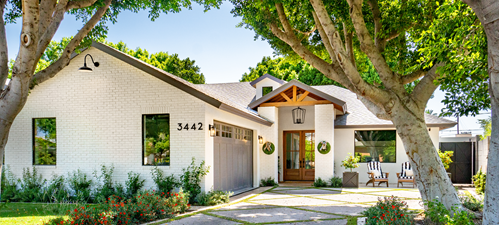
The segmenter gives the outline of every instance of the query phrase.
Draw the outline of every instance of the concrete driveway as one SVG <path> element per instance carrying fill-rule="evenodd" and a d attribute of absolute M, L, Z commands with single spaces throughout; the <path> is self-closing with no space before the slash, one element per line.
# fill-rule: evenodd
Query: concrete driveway
<path fill-rule="evenodd" d="M 346 225 L 348 216 L 360 216 L 362 211 L 376 203 L 379 197 L 390 196 L 392 195 L 397 196 L 408 203 L 410 209 L 420 210 L 424 208 L 420 202 L 420 195 L 417 189 L 409 188 L 405 189 L 389 188 L 360 188 L 356 189 L 342 188 L 285 187 L 278 187 L 269 189 L 260 189 L 254 190 L 254 194 L 251 193 L 237 199 L 228 204 L 193 213 L 193 214 L 168 223 L 169 225 L 194 224 L 212 224 L 216 225 L 235 224 L 244 224 L 248 223 L 257 224 L 272 224 L 276 223 L 283 224 L 339 224 Z"/>

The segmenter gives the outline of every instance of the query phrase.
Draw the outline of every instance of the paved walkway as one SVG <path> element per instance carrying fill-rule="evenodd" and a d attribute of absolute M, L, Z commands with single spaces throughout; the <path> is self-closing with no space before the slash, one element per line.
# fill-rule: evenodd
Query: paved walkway
<path fill-rule="evenodd" d="M 410 209 L 423 209 L 420 199 L 420 195 L 417 188 L 364 188 L 355 189 L 345 188 L 323 188 L 301 187 L 275 187 L 277 188 L 255 190 L 256 194 L 251 193 L 228 204 L 202 211 L 193 215 L 167 223 L 170 225 L 199 224 L 211 224 L 218 225 L 252 223 L 259 224 L 263 223 L 268 224 L 278 223 L 283 224 L 319 224 L 346 225 L 348 216 L 357 216 L 368 207 L 375 204 L 379 197 L 390 196 L 392 195 L 397 196 L 408 203 Z"/>

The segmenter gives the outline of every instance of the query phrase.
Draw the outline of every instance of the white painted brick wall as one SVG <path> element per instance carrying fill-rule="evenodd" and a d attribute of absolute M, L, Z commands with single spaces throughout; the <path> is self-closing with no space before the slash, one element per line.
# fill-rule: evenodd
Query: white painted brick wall
<path fill-rule="evenodd" d="M 334 124 L 335 114 L 333 105 L 329 104 L 323 105 L 315 105 L 315 145 L 315 179 L 320 178 L 329 180 L 334 174 L 334 143 Z M 331 149 L 329 153 L 325 154 L 321 154 L 317 149 L 317 145 L 323 141 L 330 143 Z"/>
<path fill-rule="evenodd" d="M 275 150 L 273 154 L 269 155 L 265 154 L 262 150 L 262 144 L 259 144 L 259 152 L 258 150 L 259 157 L 260 175 L 260 179 L 271 177 L 278 183 L 278 170 L 277 166 L 278 154 L 279 149 L 278 146 L 279 137 L 278 132 L 278 108 L 274 107 L 259 107 L 258 110 L 259 115 L 275 123 L 270 127 L 268 127 L 263 125 L 261 126 L 260 135 L 262 135 L 264 142 L 272 142 L 275 146 Z"/>
<path fill-rule="evenodd" d="M 57 127 L 57 166 L 36 166 L 46 179 L 53 174 L 65 174 L 80 168 L 89 175 L 102 164 L 109 165 L 113 164 L 115 168 L 114 181 L 125 183 L 129 171 L 139 172 L 146 181 L 146 187 L 151 187 L 155 184 L 151 181 L 151 166 L 142 166 L 142 114 L 170 113 L 171 166 L 160 166 L 166 173 L 179 175 L 182 169 L 190 164 L 192 157 L 196 157 L 197 164 L 204 159 L 207 123 L 202 131 L 177 131 L 177 123 L 196 123 L 205 121 L 205 107 L 206 103 L 156 78 L 96 49 L 91 49 L 84 53 L 90 53 L 101 65 L 91 73 L 83 73 L 76 70 L 82 66 L 83 59 L 81 55 L 73 59 L 70 64 L 52 79 L 41 84 L 31 91 L 27 103 L 14 122 L 6 148 L 5 162 L 19 178 L 23 168 L 32 167 L 32 118 L 45 117 L 56 117 Z"/>

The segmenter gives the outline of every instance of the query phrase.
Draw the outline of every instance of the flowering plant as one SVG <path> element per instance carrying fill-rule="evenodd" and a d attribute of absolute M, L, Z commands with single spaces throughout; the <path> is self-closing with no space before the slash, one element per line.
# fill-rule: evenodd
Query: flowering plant
<path fill-rule="evenodd" d="M 350 169 L 351 173 L 353 168 L 358 168 L 359 166 L 358 162 L 360 161 L 359 157 L 354 157 L 350 152 L 349 154 L 346 158 L 346 159 L 342 161 L 342 165 L 341 166 L 347 169 Z"/>
<path fill-rule="evenodd" d="M 451 158 L 453 155 L 453 151 L 446 151 L 442 152 L 442 151 L 438 149 L 438 153 L 441 160 L 445 169 L 448 170 L 450 164 L 453 162 Z"/>
<path fill-rule="evenodd" d="M 413 224 L 413 218 L 408 209 L 406 202 L 400 200 L 396 197 L 393 196 L 389 197 L 380 198 L 376 205 L 369 208 L 361 213 L 368 218 L 366 224 L 375 224 L 379 225 L 390 224 L 396 224 L 407 225 Z"/>
<path fill-rule="evenodd" d="M 181 213 L 186 211 L 191 206 L 188 204 L 189 198 L 188 194 L 183 193 L 181 189 L 179 193 L 160 193 L 153 191 L 148 191 L 141 193 L 130 199 L 122 199 L 121 197 L 113 195 L 106 201 L 99 204 L 83 206 L 70 210 L 67 214 L 70 219 L 66 220 L 58 220 L 56 224 L 138 224 L 171 217 L 176 213 Z M 54 221 L 49 221 L 48 224 L 54 224 Z"/>

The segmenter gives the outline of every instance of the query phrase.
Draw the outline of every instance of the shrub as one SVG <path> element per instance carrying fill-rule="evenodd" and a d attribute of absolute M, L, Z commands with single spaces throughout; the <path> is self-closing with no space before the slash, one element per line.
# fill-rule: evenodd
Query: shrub
<path fill-rule="evenodd" d="M 343 179 L 339 177 L 335 177 L 335 176 L 331 178 L 330 181 L 330 186 L 333 187 L 342 187 L 343 185 L 342 180 Z"/>
<path fill-rule="evenodd" d="M 183 173 L 180 178 L 180 181 L 183 189 L 190 194 L 191 198 L 192 197 L 190 200 L 191 205 L 195 200 L 196 196 L 200 193 L 201 193 L 201 181 L 203 177 L 207 175 L 209 171 L 209 167 L 205 167 L 205 161 L 202 161 L 199 166 L 195 166 L 195 159 L 193 156 L 192 161 L 192 163 L 186 168 L 182 169 Z"/>
<path fill-rule="evenodd" d="M 271 177 L 266 177 L 268 178 L 261 179 L 260 183 L 260 187 L 273 186 L 278 186 L 278 183 Z"/>
<path fill-rule="evenodd" d="M 442 152 L 442 151 L 438 149 L 438 153 L 441 160 L 445 169 L 447 170 L 449 169 L 449 165 L 453 162 L 451 158 L 453 155 L 453 151 L 446 151 Z"/>
<path fill-rule="evenodd" d="M 95 202 L 99 202 L 106 201 L 110 196 L 114 195 L 118 195 L 114 187 L 112 177 L 114 170 L 114 166 L 108 167 L 104 165 L 101 165 L 101 172 L 99 175 L 97 171 L 92 172 L 94 173 L 93 174 L 96 179 L 96 186 L 97 184 L 94 194 L 94 200 Z"/>
<path fill-rule="evenodd" d="M 473 179 L 474 187 L 476 188 L 476 192 L 479 194 L 484 194 L 486 181 L 486 174 L 479 170 L 477 174 L 473 176 L 472 181 Z"/>
<path fill-rule="evenodd" d="M 67 180 L 68 180 L 68 184 L 71 190 L 74 192 L 73 199 L 79 202 L 90 202 L 91 200 L 91 190 L 93 183 L 92 179 L 88 178 L 86 174 L 78 169 L 77 171 L 73 171 L 73 173 L 69 174 Z"/>
<path fill-rule="evenodd" d="M 20 189 L 18 193 L 16 198 L 20 201 L 27 202 L 38 202 L 42 200 L 42 188 L 46 181 L 46 180 L 42 178 L 42 175 L 38 173 L 37 169 L 33 167 L 31 173 L 29 168 L 23 168 L 23 172 L 22 179 L 19 179 Z"/>
<path fill-rule="evenodd" d="M 150 222 L 154 220 L 162 219 L 171 217 L 176 213 L 181 213 L 186 211 L 190 206 L 188 203 L 189 195 L 181 191 L 178 193 L 168 193 L 146 192 L 141 193 L 130 199 L 123 199 L 118 196 L 112 196 L 105 202 L 94 205 L 80 206 L 71 210 L 69 213 L 70 220 L 61 221 L 60 217 L 50 221 L 46 224 L 70 224 L 136 224 Z"/>
<path fill-rule="evenodd" d="M 196 198 L 196 202 L 200 205 L 207 206 L 211 206 L 220 204 L 229 203 L 230 199 L 230 197 L 235 193 L 230 192 L 226 192 L 218 190 L 215 191 L 203 192 L 199 194 Z"/>
<path fill-rule="evenodd" d="M 474 196 L 467 192 L 464 193 L 466 194 L 459 197 L 461 202 L 464 207 L 470 210 L 475 211 L 479 211 L 483 209 L 483 200 L 482 198 L 478 199 L 477 200 Z"/>
<path fill-rule="evenodd" d="M 153 181 L 155 182 L 157 189 L 159 192 L 163 192 L 165 193 L 170 192 L 174 189 L 180 185 L 179 182 L 173 174 L 169 176 L 165 176 L 163 171 L 156 166 L 151 170 L 151 172 Z"/>
<path fill-rule="evenodd" d="M 128 173 L 128 179 L 125 183 L 126 189 L 126 195 L 127 197 L 131 197 L 135 196 L 138 192 L 140 190 L 144 187 L 144 184 L 145 180 L 140 178 L 140 174 L 139 173 L 135 173 L 131 171 L 131 172 Z"/>
<path fill-rule="evenodd" d="M 317 178 L 319 179 L 316 179 L 312 185 L 312 186 L 317 187 L 327 187 L 328 185 L 327 181 L 321 179 L 321 178 Z"/>
<path fill-rule="evenodd" d="M 424 204 L 426 207 L 426 211 L 424 212 L 426 219 L 436 224 L 457 225 L 472 225 L 474 224 L 472 220 L 475 216 L 465 211 L 462 211 L 456 207 L 452 207 L 452 211 L 448 210 L 437 198 L 430 201 L 425 202 Z"/>
<path fill-rule="evenodd" d="M 70 195 L 68 190 L 65 184 L 65 180 L 63 176 L 53 175 L 52 179 L 49 181 L 49 185 L 45 188 L 44 187 L 43 193 L 41 197 L 41 201 L 44 202 L 61 202 L 65 200 L 69 199 Z"/>
<path fill-rule="evenodd" d="M 413 218 L 410 214 L 406 202 L 400 200 L 396 197 L 392 196 L 393 197 L 388 197 L 380 198 L 376 205 L 369 208 L 361 213 L 367 217 L 367 224 L 375 224 L 379 225 L 388 224 L 413 224 Z"/>
<path fill-rule="evenodd" d="M 2 170 L 1 179 L 0 194 L 1 192 L 1 201 L 16 201 L 16 193 L 18 193 L 18 187 L 17 180 L 13 173 L 10 171 L 10 167 L 8 166 Z"/>

